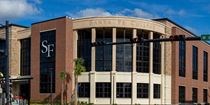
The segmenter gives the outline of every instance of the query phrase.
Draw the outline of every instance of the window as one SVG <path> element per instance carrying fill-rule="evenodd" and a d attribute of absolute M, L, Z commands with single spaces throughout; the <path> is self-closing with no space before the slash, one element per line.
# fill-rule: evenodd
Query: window
<path fill-rule="evenodd" d="M 6 63 L 5 60 L 6 62 L 6 58 L 4 54 L 4 53 L 0 53 L 0 72 L 3 73 L 4 76 L 6 72 Z"/>
<path fill-rule="evenodd" d="M 156 84 L 152 85 L 154 86 L 153 90 L 154 88 L 153 93 L 154 91 L 153 95 L 154 94 L 153 98 L 160 98 L 160 84 Z"/>
<path fill-rule="evenodd" d="M 185 41 L 179 41 L 179 76 L 185 77 L 185 72 L 186 58 L 186 54 L 185 56 L 186 52 L 186 45 Z"/>
<path fill-rule="evenodd" d="M 198 48 L 194 46 L 193 45 L 193 50 L 192 59 L 193 57 L 192 63 L 193 73 L 193 77 L 191 78 L 196 79 L 198 79 Z"/>
<path fill-rule="evenodd" d="M 137 98 L 148 98 L 149 90 L 149 84 L 147 83 L 137 83 Z"/>
<path fill-rule="evenodd" d="M 78 58 L 83 58 L 84 60 L 84 64 L 86 68 L 86 71 L 90 71 L 91 69 L 91 29 L 82 29 L 77 31 L 78 33 L 77 49 L 78 50 L 77 54 Z"/>
<path fill-rule="evenodd" d="M 99 98 L 110 98 L 111 96 L 111 83 L 96 83 L 96 97 Z"/>
<path fill-rule="evenodd" d="M 4 51 L 6 47 L 6 41 L 1 39 L 0 40 L 0 50 Z"/>
<path fill-rule="evenodd" d="M 185 101 L 185 86 L 179 86 L 179 103 L 184 103 Z"/>
<path fill-rule="evenodd" d="M 197 95 L 197 88 L 192 88 L 192 102 L 196 103 L 198 98 Z"/>
<path fill-rule="evenodd" d="M 6 70 L 5 72 L 6 68 L 5 70 L 6 62 L 5 63 L 6 60 L 5 53 L 4 53 L 6 45 L 6 41 L 5 40 L 1 40 L 0 38 L 0 72 L 1 72 L 5 75 Z"/>
<path fill-rule="evenodd" d="M 161 46 L 160 42 L 154 42 L 153 45 L 153 73 L 157 74 L 161 74 Z M 153 39 L 159 39 L 160 37 L 160 35 L 156 33 L 154 33 Z"/>
<path fill-rule="evenodd" d="M 132 70 L 132 45 L 130 44 L 123 44 L 119 45 L 116 45 L 116 71 L 125 72 L 131 72 Z M 117 34 L 116 38 L 117 37 L 116 41 L 119 42 L 123 42 L 130 41 L 130 40 L 132 37 L 132 31 L 133 33 L 132 29 L 117 29 Z"/>
<path fill-rule="evenodd" d="M 48 93 L 55 92 L 55 63 L 56 47 L 55 49 L 56 43 L 56 38 L 55 40 L 56 35 L 56 31 L 54 30 L 50 31 L 42 32 L 40 34 L 40 93 Z M 47 51 L 46 48 L 49 47 L 50 46 L 51 51 L 49 52 L 45 52 Z M 51 90 L 52 88 L 52 92 Z"/>
<path fill-rule="evenodd" d="M 204 103 L 208 103 L 208 90 L 207 89 L 203 89 L 203 101 Z"/>
<path fill-rule="evenodd" d="M 20 40 L 21 44 L 21 58 L 20 56 L 21 60 L 20 64 L 21 62 L 20 66 L 21 70 L 20 71 L 20 75 L 24 76 L 25 75 L 30 75 L 30 61 L 31 53 L 30 55 L 31 51 L 31 39 L 29 38 L 25 38 L 27 39 L 22 39 Z"/>
<path fill-rule="evenodd" d="M 97 46 L 96 49 L 96 71 L 111 71 L 112 69 L 112 45 L 108 45 L 106 46 Z M 112 28 L 97 28 L 96 31 L 96 41 L 99 42 L 99 41 L 112 42 Z"/>
<path fill-rule="evenodd" d="M 136 50 L 137 48 L 136 53 L 136 71 L 138 72 L 149 73 L 149 43 L 137 43 L 136 46 Z M 137 37 L 139 38 L 148 39 L 148 35 L 149 33 L 147 31 L 137 30 Z"/>
<path fill-rule="evenodd" d="M 132 87 L 131 83 L 117 83 L 117 98 L 131 98 L 132 94 Z"/>
<path fill-rule="evenodd" d="M 206 81 L 207 83 L 208 79 L 208 53 L 204 51 L 203 54 L 203 81 Z"/>
<path fill-rule="evenodd" d="M 90 97 L 90 83 L 78 83 L 78 97 Z"/>

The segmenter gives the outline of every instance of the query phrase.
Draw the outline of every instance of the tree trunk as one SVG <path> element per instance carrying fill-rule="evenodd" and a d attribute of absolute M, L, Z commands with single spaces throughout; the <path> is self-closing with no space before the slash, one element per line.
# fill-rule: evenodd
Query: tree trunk
<path fill-rule="evenodd" d="M 79 77 L 75 76 L 75 87 L 74 91 L 75 89 L 74 95 L 75 93 L 75 100 L 74 105 L 77 105 L 78 102 L 77 91 L 78 78 Z"/>
<path fill-rule="evenodd" d="M 63 92 L 64 96 L 64 105 L 67 105 L 67 87 L 66 83 L 67 84 L 65 79 L 64 84 L 64 94 Z"/>
<path fill-rule="evenodd" d="M 64 83 L 62 79 L 62 84 L 61 97 L 61 105 L 63 105 L 63 97 L 64 89 L 64 85 L 63 87 Z"/>

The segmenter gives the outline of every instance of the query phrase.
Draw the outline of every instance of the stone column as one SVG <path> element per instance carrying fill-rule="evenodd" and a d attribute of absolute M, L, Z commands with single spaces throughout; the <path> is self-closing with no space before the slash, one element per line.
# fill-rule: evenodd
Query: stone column
<path fill-rule="evenodd" d="M 91 50 L 91 71 L 95 71 L 95 47 L 92 47 Z M 91 41 L 92 43 L 96 41 L 96 30 L 97 29 L 93 28 L 91 30 Z"/>
<path fill-rule="evenodd" d="M 149 43 L 149 47 L 150 45 L 149 50 L 149 104 L 152 104 L 153 96 L 153 82 L 152 78 L 153 70 L 153 43 Z M 149 32 L 149 39 L 153 39 L 153 32 Z"/>
<path fill-rule="evenodd" d="M 74 38 L 73 42 L 74 40 L 73 45 L 74 43 L 73 48 L 73 59 L 77 58 L 77 48 L 78 38 L 78 34 L 77 30 L 75 31 L 73 31 L 73 38 Z"/>
<path fill-rule="evenodd" d="M 74 51 L 73 49 L 73 59 L 76 59 L 77 57 L 77 50 L 78 52 L 77 48 L 78 36 L 78 32 L 77 31 L 73 31 L 73 38 L 74 38 L 73 42 L 74 40 L 73 45 L 74 43 L 73 47 Z M 72 80 L 73 84 L 72 82 L 72 89 L 71 87 L 72 91 L 71 89 L 72 93 L 70 94 L 73 94 L 75 86 L 75 80 L 74 73 L 74 69 L 71 75 L 73 76 Z M 75 66 L 74 62 L 73 64 L 73 68 Z"/>
<path fill-rule="evenodd" d="M 165 98 L 166 100 L 165 95 L 166 90 L 165 85 L 165 80 L 166 82 L 165 77 L 165 72 L 164 74 L 165 70 L 165 66 L 164 68 L 165 62 L 164 64 L 165 60 L 164 61 L 165 57 L 164 54 L 166 53 L 164 51 L 165 47 L 165 43 L 163 42 L 161 42 L 161 104 L 165 104 Z M 164 38 L 164 35 L 162 35 L 161 38 Z"/>
<path fill-rule="evenodd" d="M 136 50 L 137 44 L 135 42 L 133 45 L 133 60 L 132 58 L 133 64 L 133 72 L 136 72 Z M 133 29 L 133 38 L 137 38 L 137 30 L 135 29 Z"/>
<path fill-rule="evenodd" d="M 132 64 L 133 67 L 131 75 L 132 74 L 131 78 L 132 77 L 131 81 L 132 79 L 132 98 L 131 102 L 132 100 L 131 104 L 135 104 L 135 103 L 137 99 L 137 94 L 136 96 L 137 92 L 137 84 L 136 80 L 137 76 L 136 67 L 136 46 L 137 46 L 135 42 L 133 45 L 133 50 L 132 55 L 133 53 L 132 62 L 133 66 Z M 135 29 L 133 29 L 133 36 L 131 37 L 136 38 L 137 38 L 137 30 Z"/>
<path fill-rule="evenodd" d="M 91 50 L 91 64 L 90 79 L 90 103 L 95 103 L 95 47 L 92 47 Z M 92 35 L 91 36 L 91 42 L 95 42 L 96 38 L 96 30 L 97 29 L 93 28 L 91 30 Z"/>
<path fill-rule="evenodd" d="M 112 71 L 116 71 L 116 45 L 112 45 Z M 112 42 L 116 42 L 116 28 L 113 28 L 112 37 Z"/>
<path fill-rule="evenodd" d="M 111 93 L 112 93 L 111 96 L 111 104 L 117 103 L 116 102 L 116 45 L 113 45 L 112 48 L 112 66 L 111 79 L 112 79 L 111 82 L 111 88 L 112 86 Z M 116 42 L 116 28 L 113 28 L 112 35 L 112 42 Z"/>

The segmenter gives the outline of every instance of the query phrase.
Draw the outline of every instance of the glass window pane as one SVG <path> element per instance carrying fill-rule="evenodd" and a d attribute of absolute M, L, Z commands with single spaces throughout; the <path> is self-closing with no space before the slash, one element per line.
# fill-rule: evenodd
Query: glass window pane
<path fill-rule="evenodd" d="M 86 71 L 90 71 L 91 67 L 91 29 L 82 29 L 77 31 L 78 35 L 77 46 L 77 51 L 78 49 L 77 53 L 77 57 L 79 58 L 83 58 L 84 60 L 84 64 L 86 68 Z"/>
<path fill-rule="evenodd" d="M 52 30 L 52 31 L 41 32 L 40 35 L 40 51 L 41 49 L 40 54 L 40 93 L 49 93 L 53 92 L 54 94 L 55 90 L 55 51 L 56 51 L 55 47 L 52 46 L 56 46 L 55 43 L 56 45 L 56 40 L 55 38 L 56 34 L 56 30 Z M 44 50 L 45 50 L 43 44 L 45 44 L 52 45 L 51 49 L 53 49 L 53 51 L 49 53 L 45 53 L 41 51 Z M 52 88 L 52 92 L 51 90 Z"/>
<path fill-rule="evenodd" d="M 109 45 L 105 46 L 96 46 L 96 71 L 111 71 L 112 69 L 112 45 Z M 107 42 L 112 42 L 112 28 L 96 28 L 96 42 L 104 41 Z"/>
<path fill-rule="evenodd" d="M 132 45 L 130 44 L 122 44 L 120 45 L 116 45 L 116 71 L 125 72 L 131 72 L 132 70 Z M 115 34 L 117 34 L 116 38 L 117 36 L 116 41 L 119 42 L 126 42 L 130 41 L 130 40 L 132 37 L 133 30 L 131 29 L 129 29 L 117 28 L 117 33 Z"/>

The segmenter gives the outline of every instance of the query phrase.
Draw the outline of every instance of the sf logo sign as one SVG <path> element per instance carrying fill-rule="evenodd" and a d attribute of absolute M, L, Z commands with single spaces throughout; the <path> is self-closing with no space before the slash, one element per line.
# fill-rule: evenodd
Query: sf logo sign
<path fill-rule="evenodd" d="M 54 50 L 54 46 L 55 48 L 54 44 L 49 44 L 47 40 L 43 40 L 45 41 L 42 41 L 41 46 L 42 46 L 41 51 L 41 53 L 46 54 L 47 52 L 47 57 L 51 57 L 51 54 Z"/>

